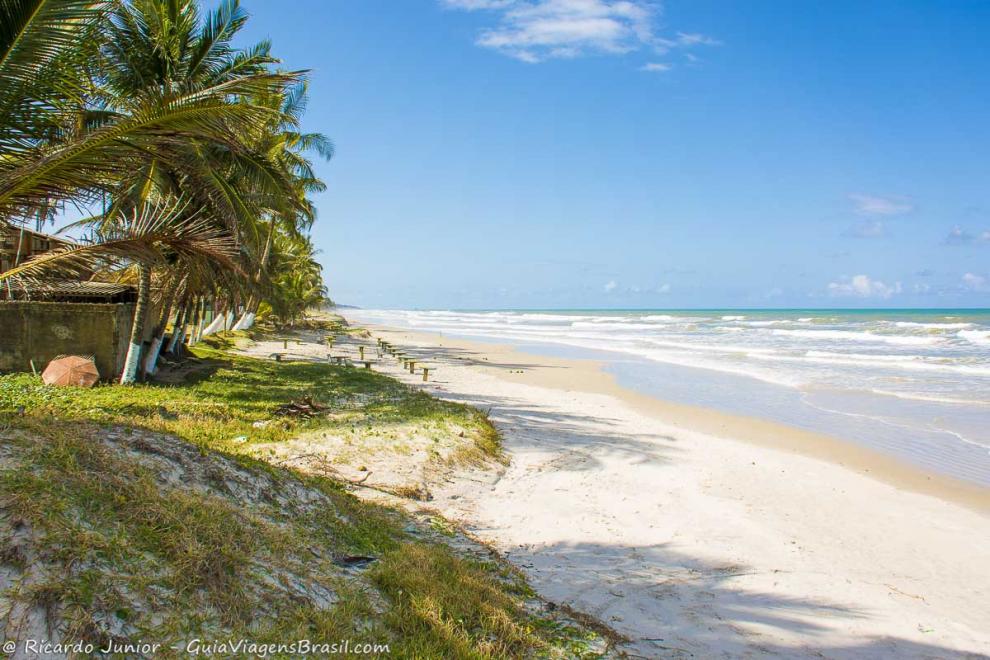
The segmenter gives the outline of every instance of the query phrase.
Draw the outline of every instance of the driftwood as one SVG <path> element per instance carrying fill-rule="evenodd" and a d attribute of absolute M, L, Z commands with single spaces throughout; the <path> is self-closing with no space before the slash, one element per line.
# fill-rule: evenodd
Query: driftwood
<path fill-rule="evenodd" d="M 291 416 L 309 418 L 317 417 L 327 411 L 329 407 L 313 401 L 312 397 L 307 396 L 297 401 L 293 401 L 283 404 L 276 409 L 273 414 L 281 416 Z"/>

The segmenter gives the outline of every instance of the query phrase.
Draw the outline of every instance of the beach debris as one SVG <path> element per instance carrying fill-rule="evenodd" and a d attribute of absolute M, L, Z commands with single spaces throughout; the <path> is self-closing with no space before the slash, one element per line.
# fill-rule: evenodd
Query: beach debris
<path fill-rule="evenodd" d="M 292 401 L 278 407 L 274 412 L 275 415 L 284 416 L 290 416 L 308 418 L 312 418 L 320 415 L 329 409 L 329 407 L 315 402 L 311 397 L 307 396 L 297 401 Z"/>
<path fill-rule="evenodd" d="M 62 356 L 56 358 L 49 363 L 42 374 L 42 379 L 45 384 L 57 386 L 66 386 L 91 387 L 99 381 L 100 375 L 92 358 L 77 356 Z"/>
<path fill-rule="evenodd" d="M 888 583 L 884 583 L 884 587 L 885 586 L 892 591 L 904 596 L 918 600 L 928 603 L 924 596 L 914 594 L 906 592 Z"/>

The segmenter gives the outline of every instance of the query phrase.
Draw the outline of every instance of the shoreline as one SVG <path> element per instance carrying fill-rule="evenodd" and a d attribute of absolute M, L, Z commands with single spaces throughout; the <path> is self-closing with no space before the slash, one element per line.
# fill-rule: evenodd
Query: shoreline
<path fill-rule="evenodd" d="M 454 474 L 433 487 L 430 508 L 510 559 L 544 598 L 599 620 L 630 641 L 623 651 L 642 657 L 967 657 L 990 653 L 990 615 L 984 607 L 990 582 L 990 548 L 973 540 L 990 536 L 984 493 L 968 493 L 909 468 L 899 469 L 886 456 L 861 465 L 843 441 L 801 433 L 812 452 L 804 453 L 788 428 L 659 402 L 621 390 L 594 362 L 527 355 L 511 347 L 358 323 L 433 369 L 428 384 L 388 356 L 375 362 L 374 369 L 432 395 L 483 409 L 500 432 L 508 466 L 495 471 L 478 468 Z M 357 346 L 340 347 L 352 355 Z"/>
<path fill-rule="evenodd" d="M 363 328 L 413 338 L 419 341 L 475 354 L 474 365 L 488 370 L 497 377 L 510 382 L 611 396 L 627 404 L 638 411 L 676 428 L 734 440 L 825 461 L 848 470 L 905 490 L 959 504 L 982 514 L 990 514 L 990 488 L 942 474 L 927 471 L 898 457 L 857 444 L 851 440 L 797 428 L 775 421 L 725 412 L 711 408 L 664 400 L 653 395 L 639 392 L 619 384 L 615 375 L 605 370 L 605 361 L 572 357 L 564 358 L 528 352 L 508 343 L 453 337 L 436 332 L 365 323 L 361 323 Z M 515 369 L 497 366 L 504 361 L 517 365 Z"/>

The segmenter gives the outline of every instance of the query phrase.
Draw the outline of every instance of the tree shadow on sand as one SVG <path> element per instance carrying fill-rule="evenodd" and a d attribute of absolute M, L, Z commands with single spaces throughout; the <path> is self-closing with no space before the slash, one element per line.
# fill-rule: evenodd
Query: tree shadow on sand
<path fill-rule="evenodd" d="M 900 637 L 874 637 L 857 631 L 868 628 L 872 612 L 852 606 L 808 597 L 787 597 L 745 587 L 745 578 L 758 572 L 747 565 L 714 563 L 673 550 L 669 545 L 633 546 L 602 543 L 560 543 L 509 552 L 510 559 L 525 570 L 535 588 L 552 601 L 590 615 L 612 627 L 630 640 L 620 648 L 633 657 L 663 658 L 758 657 L 861 658 L 981 658 L 985 656 Z M 837 636 L 845 638 L 861 636 L 861 640 L 847 646 L 834 643 Z M 905 622 L 906 633 L 917 622 Z"/>
<path fill-rule="evenodd" d="M 904 621 L 904 635 L 881 637 L 871 634 L 871 621 L 882 614 L 857 607 L 854 602 L 835 602 L 802 594 L 797 583 L 789 587 L 788 581 L 802 577 L 766 567 L 716 561 L 688 554 L 670 544 L 637 545 L 597 542 L 543 544 L 541 533 L 506 555 L 527 573 L 534 587 L 548 599 L 597 618 L 630 639 L 621 649 L 632 657 L 667 658 L 805 657 L 810 658 L 986 658 L 944 646 L 946 631 L 933 631 L 930 641 L 917 639 L 919 621 Z M 523 396 L 498 396 L 446 390 L 442 367 L 472 363 L 496 369 L 526 369 L 530 366 L 482 361 L 475 353 L 454 347 L 403 348 L 406 353 L 441 366 L 431 389 L 440 396 L 488 410 L 493 421 L 505 432 L 506 447 L 518 458 L 539 454 L 530 469 L 552 472 L 573 471 L 595 472 L 607 457 L 619 457 L 629 466 L 651 463 L 675 464 L 683 453 L 674 437 L 628 427 L 628 421 L 610 417 L 609 407 L 565 414 L 554 406 L 542 406 Z M 779 581 L 781 588 L 767 589 Z"/>
<path fill-rule="evenodd" d="M 545 453 L 560 453 L 560 457 L 546 467 L 561 470 L 590 470 L 600 466 L 597 456 L 621 456 L 633 465 L 653 463 L 669 463 L 675 459 L 680 451 L 675 437 L 658 433 L 625 431 L 621 434 L 609 433 L 608 428 L 620 422 L 597 411 L 594 415 L 568 414 L 519 399 L 493 396 L 466 396 L 444 393 L 444 397 L 473 405 L 487 411 L 497 427 L 512 430 L 506 437 L 506 448 L 519 453 L 537 451 Z"/>

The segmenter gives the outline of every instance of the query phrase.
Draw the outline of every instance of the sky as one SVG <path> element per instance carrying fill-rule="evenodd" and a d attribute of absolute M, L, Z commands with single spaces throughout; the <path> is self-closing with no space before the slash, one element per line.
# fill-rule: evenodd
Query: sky
<path fill-rule="evenodd" d="M 251 17 L 240 43 L 269 38 L 287 68 L 310 68 L 311 96 L 303 129 L 322 132 L 336 143 L 336 156 L 316 167 L 329 189 L 315 198 L 320 215 L 313 232 L 334 301 L 370 308 L 486 308 L 987 307 L 990 300 L 990 2 L 914 2 L 641 0 L 242 0 Z"/>

